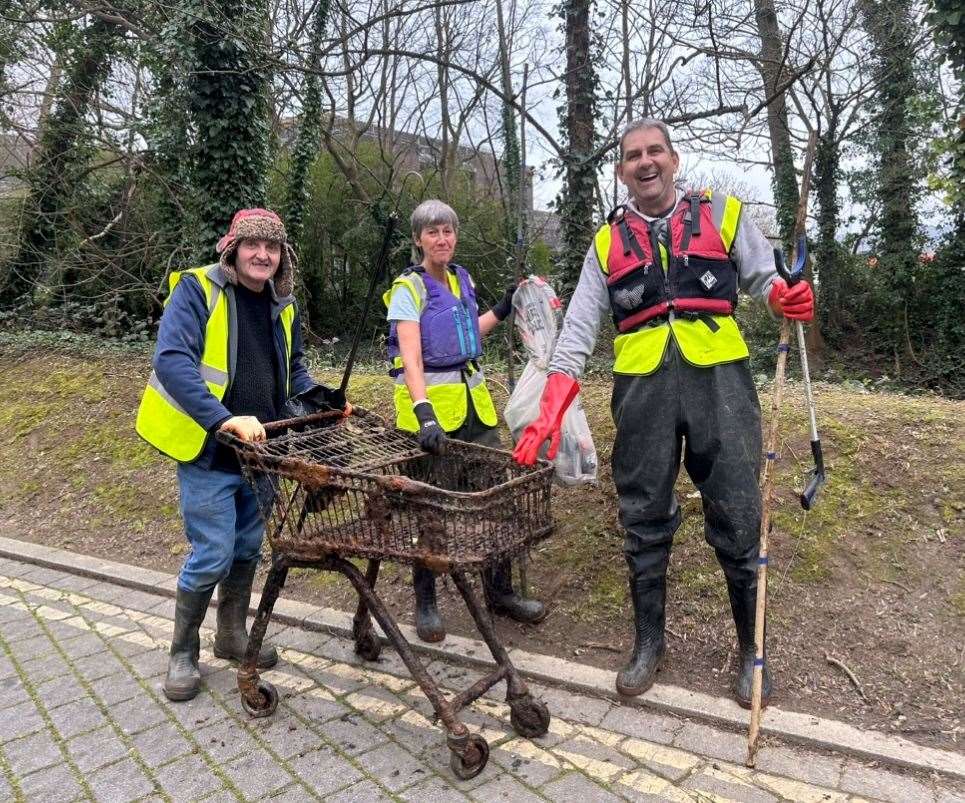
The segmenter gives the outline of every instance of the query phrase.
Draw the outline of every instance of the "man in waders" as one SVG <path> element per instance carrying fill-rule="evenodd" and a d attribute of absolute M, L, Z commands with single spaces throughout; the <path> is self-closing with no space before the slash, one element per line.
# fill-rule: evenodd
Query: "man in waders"
<path fill-rule="evenodd" d="M 553 356 L 538 418 L 526 428 L 513 454 L 521 464 L 533 464 L 544 442 L 550 439 L 550 456 L 556 451 L 563 414 L 579 390 L 578 380 L 594 347 L 601 317 L 609 312 L 617 329 L 611 410 L 616 427 L 612 458 L 635 621 L 635 643 L 629 663 L 617 674 L 616 690 L 627 697 L 642 694 L 651 686 L 664 651 L 666 576 L 673 536 L 682 518 L 673 489 L 681 460 L 702 497 L 706 537 L 723 568 L 738 637 L 740 666 L 735 691 L 737 702 L 749 707 L 755 654 L 754 629 L 761 508 L 758 480 L 762 455 L 760 407 L 748 365 L 748 351 L 733 316 L 739 290 L 768 305 L 774 315 L 808 321 L 813 317 L 813 292 L 805 281 L 789 288 L 777 274 L 771 246 L 734 197 L 708 191 L 687 190 L 674 184 L 679 161 L 665 123 L 647 118 L 629 124 L 622 134 L 617 176 L 629 191 L 630 202 L 614 210 L 590 246 Z M 764 668 L 763 698 L 766 703 L 772 689 L 770 673 Z"/>

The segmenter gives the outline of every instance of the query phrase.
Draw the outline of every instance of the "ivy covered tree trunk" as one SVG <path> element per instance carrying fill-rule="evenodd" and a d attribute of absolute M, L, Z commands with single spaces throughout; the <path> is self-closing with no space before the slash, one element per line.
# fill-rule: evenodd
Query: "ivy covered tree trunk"
<path fill-rule="evenodd" d="M 143 128 L 143 135 L 148 144 L 148 155 L 150 171 L 159 178 L 159 182 L 149 182 L 143 191 L 156 195 L 157 214 L 156 230 L 165 249 L 170 249 L 169 265 L 180 267 L 192 260 L 194 231 L 192 227 L 192 211 L 189 207 L 190 193 L 185 190 L 191 186 L 190 162 L 184 157 L 191 153 L 190 118 L 187 110 L 186 87 L 177 77 L 172 67 L 178 56 L 177 48 L 162 46 L 167 52 L 148 51 L 148 66 L 157 77 L 154 94 L 148 103 Z M 156 299 L 159 305 L 166 293 L 166 283 L 162 275 Z"/>
<path fill-rule="evenodd" d="M 268 17 L 266 0 L 192 0 L 186 10 L 189 21 L 184 51 L 190 63 L 187 87 L 188 109 L 192 123 L 193 149 L 190 168 L 191 188 L 196 207 L 195 259 L 200 262 L 213 259 L 215 242 L 227 229 L 234 212 L 240 208 L 264 206 L 266 194 L 269 134 L 269 82 L 267 65 L 258 58 L 268 50 Z"/>
<path fill-rule="evenodd" d="M 109 72 L 111 54 L 120 30 L 112 23 L 96 18 L 78 36 L 66 59 L 65 77 L 53 109 L 46 122 L 28 181 L 29 187 L 24 206 L 24 222 L 17 251 L 0 292 L 0 303 L 8 304 L 23 296 L 32 294 L 59 242 L 69 232 L 69 214 L 81 180 L 93 151 L 86 118 L 97 90 Z"/>
<path fill-rule="evenodd" d="M 318 74 L 321 64 L 321 48 L 326 29 L 330 5 L 329 0 L 320 0 L 317 7 L 309 47 L 309 56 L 303 89 L 302 110 L 298 132 L 291 159 L 285 214 L 285 223 L 290 240 L 302 254 L 300 246 L 304 226 L 305 207 L 308 199 L 311 168 L 318 156 L 321 140 L 321 78 Z M 306 296 L 302 309 L 303 321 L 307 324 L 321 313 L 317 301 L 321 299 L 324 291 L 325 276 L 324 271 L 325 259 L 319 259 L 304 265 L 300 273 L 302 288 Z"/>
<path fill-rule="evenodd" d="M 949 180 L 945 189 L 952 208 L 958 252 L 965 251 L 965 15 L 962 11 L 960 0 L 931 0 L 928 21 L 932 27 L 935 39 L 940 51 L 951 67 L 958 85 L 959 92 L 947 135 L 949 140 L 948 153 Z"/>
<path fill-rule="evenodd" d="M 594 122 L 596 107 L 595 89 L 597 82 L 595 66 L 590 56 L 591 48 L 590 18 L 593 0 L 563 0 L 561 11 L 563 16 L 566 48 L 566 103 L 563 110 L 564 124 L 563 137 L 565 150 L 563 183 L 558 203 L 562 244 L 562 283 L 564 292 L 572 289 L 578 280 L 585 253 L 592 239 L 595 215 L 598 159 L 593 158 L 596 141 Z"/>
<path fill-rule="evenodd" d="M 841 294 L 842 264 L 840 248 L 836 238 L 840 211 L 838 184 L 840 177 L 840 151 L 837 139 L 837 119 L 833 116 L 829 119 L 827 129 L 818 138 L 815 156 L 814 185 L 817 204 L 818 235 L 814 251 L 814 258 L 820 282 L 820 298 L 817 307 L 818 316 L 814 326 L 808 330 L 809 335 L 813 331 L 829 333 L 841 331 L 842 315 L 848 314 L 848 300 Z M 809 343 L 809 347 L 817 344 Z"/>
<path fill-rule="evenodd" d="M 874 60 L 873 67 L 877 87 L 874 135 L 878 197 L 880 213 L 876 228 L 877 254 L 882 275 L 891 292 L 892 306 L 890 318 L 891 344 L 896 364 L 896 371 L 900 370 L 899 354 L 910 348 L 906 326 L 907 311 L 905 305 L 913 292 L 914 276 L 918 258 L 918 221 L 915 207 L 919 177 L 914 170 L 910 151 L 912 128 L 908 104 L 916 92 L 911 35 L 914 28 L 909 0 L 889 0 L 882 2 L 862 1 L 863 25 L 868 32 Z"/>
<path fill-rule="evenodd" d="M 794 165 L 794 154 L 790 138 L 787 107 L 784 92 L 777 92 L 782 82 L 782 66 L 784 62 L 784 47 L 773 0 L 755 0 L 754 5 L 756 22 L 761 43 L 761 52 L 758 64 L 762 79 L 764 98 L 773 98 L 767 109 L 767 122 L 770 142 L 773 173 L 772 180 L 778 226 L 786 252 L 790 254 L 793 248 L 795 219 L 800 196 Z"/>
<path fill-rule="evenodd" d="M 311 166 L 317 158 L 320 146 L 321 128 L 321 79 L 318 73 L 321 63 L 321 47 L 326 28 L 330 5 L 329 0 L 320 0 L 317 7 L 309 48 L 310 52 L 303 88 L 302 109 L 298 134 L 292 155 L 286 206 L 286 227 L 292 242 L 299 243 L 302 231 L 305 205 L 308 195 L 308 179 Z"/>
<path fill-rule="evenodd" d="M 502 0 L 496 0 L 497 32 L 499 39 L 499 46 L 501 77 L 501 88 L 505 99 L 502 104 L 502 120 L 503 147 L 502 165 L 505 178 L 504 207 L 506 214 L 506 241 L 510 249 L 516 238 L 519 215 L 520 189 L 522 178 L 519 140 L 517 130 L 515 110 L 509 100 L 514 95 L 511 77 L 510 60 L 502 6 Z"/>

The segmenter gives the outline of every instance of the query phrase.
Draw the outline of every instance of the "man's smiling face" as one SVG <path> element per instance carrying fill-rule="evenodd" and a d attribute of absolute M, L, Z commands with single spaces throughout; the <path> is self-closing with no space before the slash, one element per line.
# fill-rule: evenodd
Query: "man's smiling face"
<path fill-rule="evenodd" d="M 622 143 L 622 157 L 616 169 L 618 178 L 626 185 L 639 210 L 645 214 L 656 215 L 665 211 L 675 202 L 674 176 L 679 166 L 679 156 L 669 145 L 660 128 L 638 128 L 627 134 Z"/>

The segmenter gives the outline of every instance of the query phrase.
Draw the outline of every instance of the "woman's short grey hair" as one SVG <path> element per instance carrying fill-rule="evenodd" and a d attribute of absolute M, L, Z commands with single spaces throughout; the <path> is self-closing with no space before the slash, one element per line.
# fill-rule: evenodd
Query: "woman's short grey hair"
<path fill-rule="evenodd" d="M 449 224 L 457 233 L 459 228 L 459 221 L 456 212 L 447 204 L 437 199 L 429 199 L 419 204 L 413 212 L 410 218 L 412 237 L 412 263 L 417 264 L 421 262 L 424 256 L 422 249 L 415 244 L 415 239 L 421 236 L 422 232 L 426 227 Z"/>
<path fill-rule="evenodd" d="M 621 134 L 619 142 L 619 150 L 620 160 L 622 161 L 624 154 L 623 144 L 627 136 L 635 131 L 643 129 L 656 129 L 661 132 L 669 149 L 673 154 L 674 148 L 671 139 L 671 133 L 669 127 L 661 120 L 654 118 L 643 118 L 630 121 L 624 128 Z"/>

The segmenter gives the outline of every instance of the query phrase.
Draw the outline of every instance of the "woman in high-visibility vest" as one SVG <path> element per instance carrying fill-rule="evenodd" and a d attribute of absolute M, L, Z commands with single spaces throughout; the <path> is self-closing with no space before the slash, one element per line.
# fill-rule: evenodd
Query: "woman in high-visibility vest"
<path fill-rule="evenodd" d="M 388 345 L 393 380 L 397 427 L 416 433 L 423 450 L 440 455 L 448 437 L 500 448 L 497 417 L 478 359 L 482 354 L 481 339 L 510 313 L 514 288 L 510 288 L 493 308 L 480 316 L 474 283 L 466 269 L 452 262 L 458 235 L 458 217 L 453 209 L 437 199 L 420 203 L 411 216 L 413 263 L 395 281 L 384 297 L 390 327 Z M 508 559 L 487 574 L 486 591 L 494 610 L 522 622 L 540 622 L 547 613 L 539 601 L 522 597 L 512 589 L 511 568 Z M 417 633 L 424 641 L 439 641 L 446 635 L 436 604 L 434 573 L 418 565 L 413 571 Z"/>
<path fill-rule="evenodd" d="M 264 423 L 282 418 L 289 398 L 309 391 L 335 409 L 346 409 L 344 394 L 316 386 L 303 364 L 300 328 L 292 294 L 294 263 L 281 219 L 268 209 L 246 209 L 235 214 L 228 232 L 218 243 L 219 263 L 172 274 L 151 375 L 139 409 L 136 426 L 139 436 L 178 462 L 180 509 L 190 550 L 178 576 L 174 631 L 164 691 L 169 700 L 190 700 L 200 691 L 199 631 L 216 585 L 218 589 L 217 628 L 213 648 L 216 657 L 242 660 L 247 647 L 246 621 L 255 571 L 259 561 L 264 531 L 256 495 L 244 479 L 233 451 L 214 440 L 214 432 L 226 430 L 245 440 L 264 440 Z M 279 658 L 274 648 L 266 645 L 257 659 L 261 668 L 273 666 Z"/>

